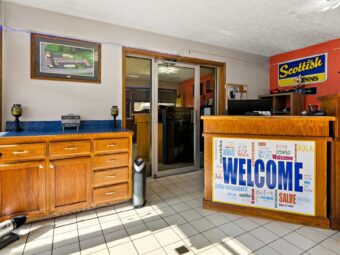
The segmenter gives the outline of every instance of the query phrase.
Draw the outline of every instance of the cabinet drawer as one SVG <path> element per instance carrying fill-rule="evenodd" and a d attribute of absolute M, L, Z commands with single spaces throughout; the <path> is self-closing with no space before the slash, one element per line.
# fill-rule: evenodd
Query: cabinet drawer
<path fill-rule="evenodd" d="M 13 161 L 31 159 L 41 158 L 45 156 L 46 154 L 46 144 L 44 143 L 36 143 L 32 144 L 27 144 L 5 145 L 0 145 L 0 162 Z"/>
<path fill-rule="evenodd" d="M 94 187 L 96 187 L 103 186 L 113 184 L 119 182 L 127 182 L 128 180 L 128 169 L 126 166 L 125 168 L 113 169 L 101 171 L 95 171 L 94 174 L 94 181 L 93 179 Z"/>
<path fill-rule="evenodd" d="M 128 185 L 129 184 L 125 183 L 123 184 L 119 184 L 107 187 L 93 189 L 93 202 L 95 203 L 108 202 L 116 200 L 123 199 L 128 196 Z"/>
<path fill-rule="evenodd" d="M 119 154 L 114 154 L 106 155 L 94 156 L 93 161 L 93 167 L 94 169 L 113 168 L 117 167 L 128 166 L 129 162 L 129 160 L 128 153 L 121 153 Z"/>
<path fill-rule="evenodd" d="M 51 142 L 49 148 L 49 152 L 50 156 L 58 156 L 73 155 L 86 154 L 90 154 L 91 152 L 91 142 L 89 141 L 69 141 L 65 142 Z"/>
<path fill-rule="evenodd" d="M 129 139 L 127 138 L 117 138 L 113 139 L 105 139 L 95 140 L 94 143 L 94 152 L 96 153 L 107 152 L 111 152 L 127 150 L 129 149 Z"/>

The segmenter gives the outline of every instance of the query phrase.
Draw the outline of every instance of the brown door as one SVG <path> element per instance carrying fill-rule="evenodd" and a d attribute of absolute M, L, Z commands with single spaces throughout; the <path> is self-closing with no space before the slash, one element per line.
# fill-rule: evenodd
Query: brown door
<path fill-rule="evenodd" d="M 81 158 L 67 159 L 51 161 L 49 165 L 50 170 L 51 182 L 51 211 L 60 211 L 78 209 L 87 206 L 90 201 L 90 158 L 86 157 Z"/>
<path fill-rule="evenodd" d="M 45 210 L 45 162 L 40 161 L 36 162 L 6 164 L 0 165 L 0 194 L 1 220 L 12 215 L 24 214 L 24 215 L 33 217 L 40 214 L 43 214 Z"/>

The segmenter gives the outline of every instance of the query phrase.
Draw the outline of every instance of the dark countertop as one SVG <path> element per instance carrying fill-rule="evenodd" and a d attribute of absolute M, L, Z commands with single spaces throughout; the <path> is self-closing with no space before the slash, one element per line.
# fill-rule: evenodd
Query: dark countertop
<path fill-rule="evenodd" d="M 14 122 L 7 122 L 6 129 L 9 131 L 0 132 L 0 137 L 13 137 L 36 136 L 64 135 L 67 134 L 84 134 L 97 133 L 120 132 L 129 132 L 130 130 L 121 127 L 121 121 L 117 119 L 117 128 L 113 128 L 113 121 L 109 120 L 91 120 L 87 121 L 81 121 L 79 132 L 74 128 L 70 129 L 65 129 L 65 132 L 63 132 L 60 121 L 29 121 L 21 122 L 20 127 L 24 130 L 19 132 L 13 132 Z"/>

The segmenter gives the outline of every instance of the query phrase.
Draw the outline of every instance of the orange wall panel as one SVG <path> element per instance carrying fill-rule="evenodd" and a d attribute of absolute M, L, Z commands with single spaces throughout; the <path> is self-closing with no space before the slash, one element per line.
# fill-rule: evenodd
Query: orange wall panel
<path fill-rule="evenodd" d="M 321 96 L 335 93 L 340 92 L 340 39 L 336 39 L 319 44 L 311 46 L 280 54 L 270 57 L 270 90 L 280 88 L 278 85 L 278 63 L 284 62 L 296 59 L 324 53 L 328 53 L 327 62 L 327 80 L 324 82 L 316 83 L 307 85 L 306 87 L 317 87 L 317 95 L 306 95 L 305 100 L 305 105 L 312 104 L 319 104 L 317 97 Z M 284 87 L 283 89 L 289 89 L 293 87 Z"/>

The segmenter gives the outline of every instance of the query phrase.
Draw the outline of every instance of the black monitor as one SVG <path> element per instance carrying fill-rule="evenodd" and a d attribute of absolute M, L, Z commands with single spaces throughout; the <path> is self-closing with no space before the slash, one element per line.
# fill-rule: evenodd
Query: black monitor
<path fill-rule="evenodd" d="M 258 99 L 238 100 L 237 100 L 232 99 L 228 100 L 228 115 L 252 115 L 251 113 L 255 111 L 269 111 L 269 113 L 272 109 L 272 99 Z"/>

